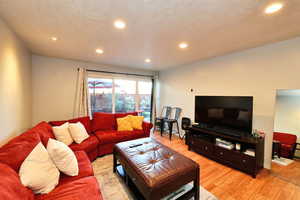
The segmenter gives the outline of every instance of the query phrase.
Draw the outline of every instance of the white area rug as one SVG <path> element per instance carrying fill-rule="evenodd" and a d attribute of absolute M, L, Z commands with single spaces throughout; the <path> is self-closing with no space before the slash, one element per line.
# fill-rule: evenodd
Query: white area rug
<path fill-rule="evenodd" d="M 94 173 L 99 183 L 104 200 L 134 200 L 134 198 L 132 197 L 130 192 L 127 187 L 119 177 L 117 174 L 114 174 L 112 169 L 113 167 L 113 155 L 110 155 L 99 158 L 92 163 Z M 217 198 L 209 192 L 202 187 L 200 185 L 200 200 L 217 200 Z M 178 194 L 174 193 L 176 194 L 170 195 L 166 198 L 162 199 L 165 200 L 171 200 L 176 199 Z M 193 186 L 189 185 L 189 184 L 179 190 L 181 192 L 188 189 Z"/>
<path fill-rule="evenodd" d="M 271 161 L 280 165 L 287 166 L 295 161 L 293 161 L 293 160 L 281 157 L 282 158 L 275 157 L 277 158 L 275 158 Z"/>

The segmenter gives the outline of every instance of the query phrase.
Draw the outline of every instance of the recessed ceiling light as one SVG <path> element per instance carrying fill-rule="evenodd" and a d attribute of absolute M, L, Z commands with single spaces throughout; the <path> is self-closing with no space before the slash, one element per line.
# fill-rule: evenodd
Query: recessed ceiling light
<path fill-rule="evenodd" d="M 146 63 L 150 63 L 151 61 L 152 60 L 148 58 L 146 59 L 145 60 Z"/>
<path fill-rule="evenodd" d="M 185 42 L 183 42 L 179 44 L 179 48 L 184 49 L 188 47 L 188 44 Z"/>
<path fill-rule="evenodd" d="M 105 52 L 103 50 L 98 48 L 97 50 L 96 48 L 96 53 L 99 54 L 103 54 Z"/>
<path fill-rule="evenodd" d="M 52 42 L 53 41 L 57 41 L 57 37 L 51 37 Z"/>
<path fill-rule="evenodd" d="M 280 10 L 283 6 L 283 4 L 281 3 L 274 3 L 272 4 L 267 7 L 266 6 L 265 13 L 267 14 L 271 14 L 276 12 Z"/>
<path fill-rule="evenodd" d="M 126 23 L 122 20 L 116 20 L 114 23 L 115 28 L 120 29 L 124 29 L 126 27 Z"/>

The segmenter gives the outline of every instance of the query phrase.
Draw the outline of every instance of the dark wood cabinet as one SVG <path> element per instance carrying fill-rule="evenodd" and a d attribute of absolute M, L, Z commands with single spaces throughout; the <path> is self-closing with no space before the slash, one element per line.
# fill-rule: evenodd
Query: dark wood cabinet
<path fill-rule="evenodd" d="M 194 127 L 190 127 L 188 133 L 187 131 L 186 143 L 189 149 L 204 156 L 216 161 L 220 163 L 239 170 L 249 174 L 255 178 L 260 169 L 263 168 L 264 154 L 264 138 L 256 138 L 249 136 L 235 137 L 212 131 L 208 131 L 200 128 Z M 216 138 L 220 138 L 224 140 L 228 141 L 234 144 L 239 143 L 241 147 L 239 151 L 234 148 L 230 150 L 216 145 Z M 254 149 L 255 155 L 251 156 L 244 153 L 248 149 Z"/>

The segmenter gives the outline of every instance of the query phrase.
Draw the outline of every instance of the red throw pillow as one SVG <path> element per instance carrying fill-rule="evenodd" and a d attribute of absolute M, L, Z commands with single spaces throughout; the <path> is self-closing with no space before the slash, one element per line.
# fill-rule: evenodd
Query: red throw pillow
<path fill-rule="evenodd" d="M 8 165 L 12 168 L 13 168 L 17 173 L 22 163 L 29 154 L 34 148 L 41 140 L 38 134 L 31 130 L 30 130 L 16 137 L 0 148 L 0 162 Z"/>
<path fill-rule="evenodd" d="M 42 142 L 44 146 L 48 146 L 47 145 L 49 138 L 55 138 L 54 134 L 53 133 L 51 125 L 44 121 L 42 122 L 41 122 L 31 129 L 31 130 L 39 135 Z"/>
<path fill-rule="evenodd" d="M 68 120 L 56 121 L 52 121 L 48 123 L 52 125 L 53 126 L 59 126 L 65 123 L 65 122 L 74 123 L 81 122 L 84 126 L 86 130 L 90 135 L 92 131 L 91 125 L 91 121 L 89 116 L 87 116 L 85 117 L 76 118 Z"/>
<path fill-rule="evenodd" d="M 4 164 L 0 163 L 0 199 L 4 199 L 23 200 L 34 200 L 34 196 L 33 192 L 29 189 L 23 186 L 21 182 L 18 174 L 13 169 L 8 166 Z"/>
<path fill-rule="evenodd" d="M 100 130 L 115 130 L 116 128 L 116 124 L 115 115 L 110 113 L 95 112 L 93 116 L 92 125 L 92 129 L 94 132 Z"/>

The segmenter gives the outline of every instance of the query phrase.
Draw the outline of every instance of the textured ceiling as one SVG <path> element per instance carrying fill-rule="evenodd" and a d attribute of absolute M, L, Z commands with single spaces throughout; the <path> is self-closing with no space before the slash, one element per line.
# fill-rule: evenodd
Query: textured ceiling
<path fill-rule="evenodd" d="M 300 35 L 300 0 L 282 0 L 285 4 L 283 10 L 273 15 L 265 15 L 263 11 L 268 4 L 274 1 L 264 0 L 0 0 L 0 14 L 5 20 L 26 43 L 31 50 L 36 54 L 87 61 L 98 63 L 147 69 L 152 70 L 159 70 L 197 61 L 203 59 L 216 56 L 298 36 Z M 127 22 L 127 28 L 123 30 L 116 30 L 113 26 L 113 21 L 119 17 Z M 177 44 L 183 40 L 189 43 L 189 48 L 185 50 L 178 49 Z M 96 55 L 94 50 L 99 47 L 106 51 L 101 55 Z M 148 64 L 143 63 L 145 58 L 151 58 L 152 63 Z M 59 39 L 55 43 L 48 38 L 55 36 Z"/>

